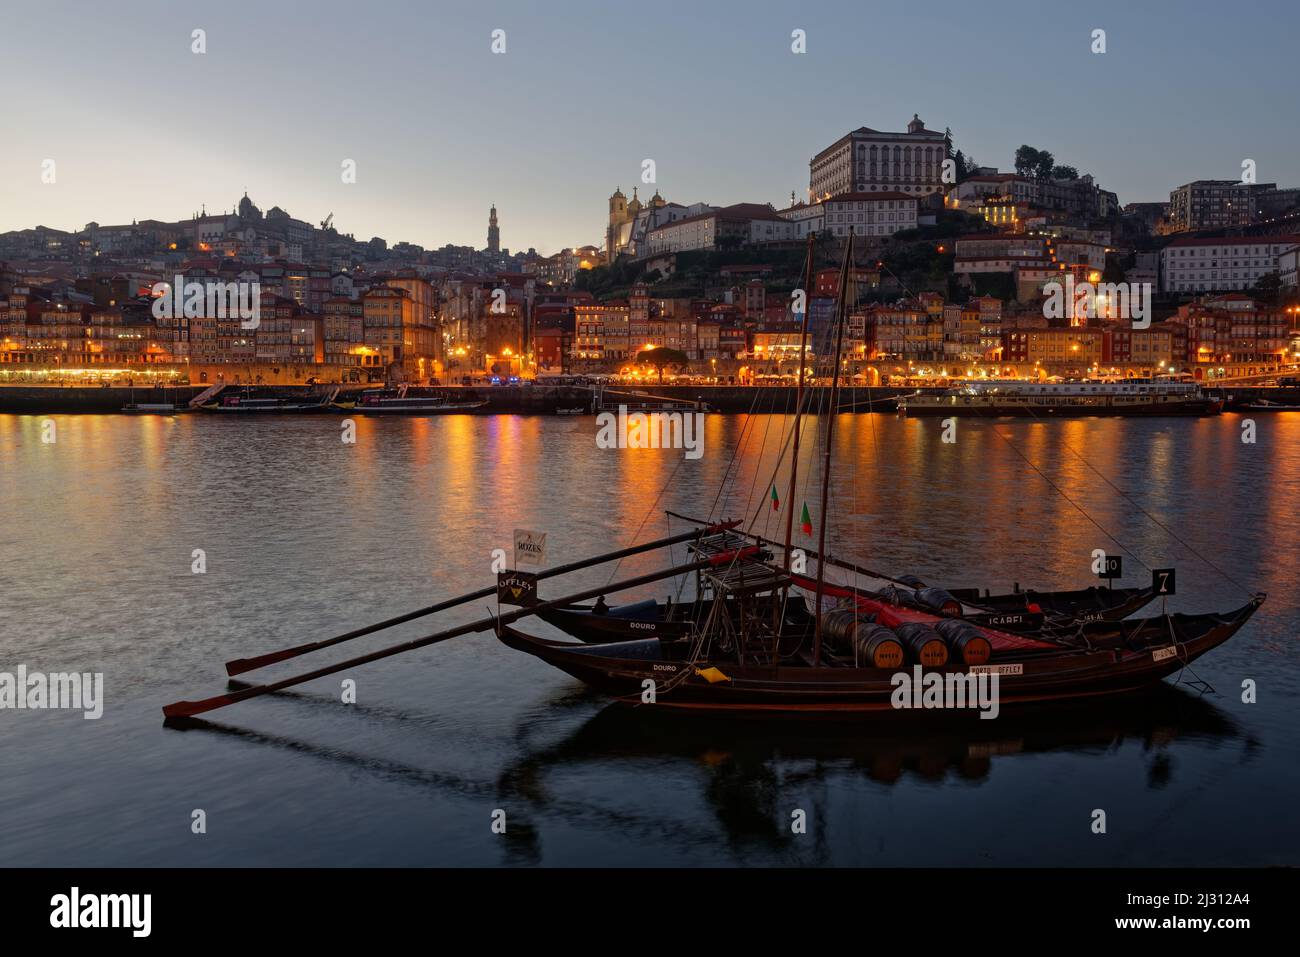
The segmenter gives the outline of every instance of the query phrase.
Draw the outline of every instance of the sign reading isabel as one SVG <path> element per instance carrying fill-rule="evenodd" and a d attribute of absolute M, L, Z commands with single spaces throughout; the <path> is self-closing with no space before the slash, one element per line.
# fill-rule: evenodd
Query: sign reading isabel
<path fill-rule="evenodd" d="M 515 568 L 530 566 L 539 567 L 544 565 L 546 556 L 546 534 L 523 529 L 515 529 L 514 534 L 514 546 Z"/>

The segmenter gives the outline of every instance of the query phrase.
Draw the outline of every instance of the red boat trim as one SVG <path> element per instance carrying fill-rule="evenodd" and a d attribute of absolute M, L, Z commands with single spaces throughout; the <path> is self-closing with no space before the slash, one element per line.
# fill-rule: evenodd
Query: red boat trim
<path fill-rule="evenodd" d="M 893 629 L 906 622 L 932 623 L 942 621 L 942 617 L 911 609 L 903 608 L 865 597 L 849 587 L 824 584 L 823 589 L 824 594 L 855 599 L 860 609 L 876 614 L 878 622 Z M 1030 649 L 1054 649 L 1060 646 L 1055 644 L 980 626 L 980 630 L 989 640 L 994 652 L 1000 652 Z M 798 586 L 805 589 L 815 588 L 815 581 L 796 575 L 792 578 Z"/>

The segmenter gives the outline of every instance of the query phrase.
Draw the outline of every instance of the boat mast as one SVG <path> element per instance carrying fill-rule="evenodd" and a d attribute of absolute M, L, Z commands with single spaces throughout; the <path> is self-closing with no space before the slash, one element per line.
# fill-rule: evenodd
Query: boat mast
<path fill-rule="evenodd" d="M 799 350 L 798 354 L 800 364 L 797 389 L 792 448 L 792 461 L 788 486 L 784 557 L 784 570 L 790 572 L 792 557 L 792 541 L 793 519 L 800 445 L 801 421 L 804 397 L 806 356 L 809 325 L 809 308 L 813 278 L 815 232 L 810 232 L 808 238 L 806 263 L 802 290 L 804 301 Z"/>
<path fill-rule="evenodd" d="M 819 524 L 818 554 L 823 557 L 826 553 L 825 542 L 830 481 L 833 428 L 838 409 L 838 395 L 840 360 L 843 340 L 844 319 L 847 308 L 847 298 L 849 270 L 853 255 L 854 233 L 850 225 L 839 283 L 837 307 L 835 314 L 835 343 L 831 386 L 828 403 L 826 428 L 823 446 L 823 477 L 821 494 Z M 820 664 L 822 633 L 822 602 L 824 590 L 825 558 L 819 558 L 816 584 L 813 659 L 814 668 Z"/>

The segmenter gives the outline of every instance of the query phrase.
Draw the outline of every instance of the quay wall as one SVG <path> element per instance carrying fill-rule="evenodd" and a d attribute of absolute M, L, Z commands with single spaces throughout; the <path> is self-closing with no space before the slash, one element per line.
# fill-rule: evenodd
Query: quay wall
<path fill-rule="evenodd" d="M 487 401 L 478 414 L 554 414 L 560 409 L 592 410 L 598 395 L 602 408 L 653 403 L 657 400 L 691 403 L 702 402 L 709 410 L 727 413 L 766 413 L 787 414 L 793 412 L 796 388 L 783 386 L 643 385 L 633 386 L 607 385 L 601 390 L 584 386 L 512 385 L 508 386 L 446 386 L 433 388 L 453 401 Z M 0 414 L 35 414 L 120 413 L 125 405 L 132 403 L 185 403 L 208 387 L 203 385 L 157 387 L 25 385 L 0 385 Z M 942 390 L 875 387 L 841 389 L 839 410 L 865 412 L 894 412 L 899 395 Z M 1300 404 L 1300 388 L 1235 387 L 1206 391 L 1229 397 L 1228 408 L 1236 408 L 1262 397 L 1281 404 Z M 261 387 L 258 394 L 325 394 L 339 385 Z M 814 413 L 827 407 L 829 388 L 810 389 L 806 409 Z M 341 388 L 341 397 L 364 387 L 350 384 Z"/>

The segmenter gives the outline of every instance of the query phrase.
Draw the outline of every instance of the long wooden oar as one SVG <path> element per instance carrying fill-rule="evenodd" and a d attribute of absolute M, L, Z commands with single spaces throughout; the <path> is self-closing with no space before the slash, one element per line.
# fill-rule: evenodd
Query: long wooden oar
<path fill-rule="evenodd" d="M 541 612 L 611 592 L 616 592 L 732 561 L 734 554 L 724 553 L 717 556 L 611 584 L 503 614 L 482 619 L 350 659 L 303 674 L 198 701 L 180 701 L 164 706 L 163 713 L 166 718 L 190 717 L 365 664 L 467 634 L 491 630 Z"/>
<path fill-rule="evenodd" d="M 300 656 L 480 599 L 494 596 L 498 590 L 493 585 L 471 593 L 450 599 L 330 638 L 307 643 L 249 658 L 234 659 L 225 663 L 226 672 L 231 677 Z M 690 540 L 707 534 L 734 529 L 741 523 L 737 520 L 709 525 L 703 528 L 570 563 L 537 573 L 538 580 L 547 578 Z"/>

